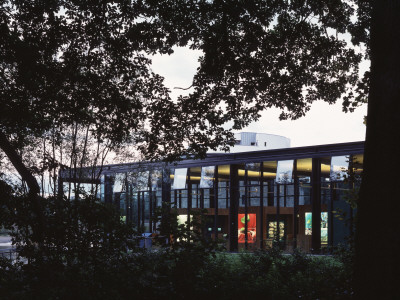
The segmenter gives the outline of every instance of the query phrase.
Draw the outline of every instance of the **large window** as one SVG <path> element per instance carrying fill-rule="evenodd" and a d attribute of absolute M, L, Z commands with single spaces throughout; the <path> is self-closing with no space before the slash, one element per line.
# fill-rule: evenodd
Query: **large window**
<path fill-rule="evenodd" d="M 328 213 L 326 212 L 321 212 L 321 217 L 320 215 L 321 221 L 320 220 L 321 227 L 321 244 L 326 245 L 328 242 Z M 312 234 L 312 214 L 311 212 L 307 212 L 306 214 L 305 212 L 305 235 L 307 235 L 311 236 Z"/>
<path fill-rule="evenodd" d="M 241 243 L 245 243 L 246 239 L 246 224 L 247 226 L 247 242 L 250 243 L 255 243 L 256 241 L 256 227 L 257 223 L 256 218 L 256 214 L 247 214 L 247 220 L 245 214 L 238 214 L 238 242 Z"/>
<path fill-rule="evenodd" d="M 252 249 L 262 244 L 255 241 L 279 241 L 288 249 L 298 246 L 307 251 L 316 246 L 312 228 L 312 213 L 321 213 L 321 220 L 314 220 L 314 226 L 320 225 L 321 245 L 334 245 L 345 240 L 345 236 L 350 233 L 347 225 L 353 216 L 353 210 L 348 200 L 352 190 L 357 188 L 363 168 L 363 155 L 340 155 L 306 158 L 258 161 L 251 162 L 252 155 L 248 154 L 249 159 L 238 164 L 230 165 L 203 165 L 194 165 L 189 168 L 175 167 L 164 168 L 159 165 L 153 168 L 143 167 L 122 173 L 113 173 L 107 170 L 107 174 L 101 175 L 101 199 L 109 203 L 113 203 L 119 209 L 123 220 L 130 221 L 146 231 L 154 230 L 155 226 L 151 221 L 155 208 L 162 205 L 162 200 L 169 201 L 179 210 L 179 214 L 187 216 L 190 209 L 210 208 L 206 227 L 212 239 L 214 235 L 214 227 L 217 226 L 217 232 L 230 235 L 231 217 L 238 221 L 238 240 L 241 248 L 246 239 Z M 238 210 L 230 210 L 229 207 L 233 200 L 238 204 Z M 319 230 L 314 230 L 314 235 L 319 234 Z M 230 173 L 237 168 L 237 174 Z M 236 199 L 230 199 L 232 193 Z"/>

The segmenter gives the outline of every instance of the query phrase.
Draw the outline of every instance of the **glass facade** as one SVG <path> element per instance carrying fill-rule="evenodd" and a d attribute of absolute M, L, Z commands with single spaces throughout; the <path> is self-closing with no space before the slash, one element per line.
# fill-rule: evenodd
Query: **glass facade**
<path fill-rule="evenodd" d="M 296 149 L 268 150 L 242 154 L 226 154 L 219 157 L 211 156 L 203 160 L 186 162 L 182 161 L 174 165 L 140 164 L 129 164 L 125 166 L 126 172 L 109 169 L 101 176 L 99 192 L 102 201 L 113 203 L 120 212 L 121 220 L 131 222 L 143 232 L 155 232 L 157 227 L 152 217 L 156 209 L 165 202 L 177 209 L 181 221 L 187 220 L 193 210 L 206 209 L 207 213 L 206 235 L 212 239 L 224 239 L 229 250 L 269 248 L 276 245 L 289 252 L 298 247 L 307 252 L 320 252 L 344 242 L 353 233 L 351 224 L 354 213 L 351 196 L 353 191 L 359 187 L 363 161 L 363 143 L 351 143 L 333 147 L 325 146 L 305 147 Z"/>

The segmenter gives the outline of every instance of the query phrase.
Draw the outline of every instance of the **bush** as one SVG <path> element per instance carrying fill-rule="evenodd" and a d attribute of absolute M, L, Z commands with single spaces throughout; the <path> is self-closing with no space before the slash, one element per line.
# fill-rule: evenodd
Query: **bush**
<path fill-rule="evenodd" d="M 135 232 L 130 225 L 122 223 L 114 207 L 100 203 L 90 196 L 71 202 L 58 198 L 41 199 L 45 223 L 41 236 L 43 240 L 38 240 L 33 230 L 36 217 L 29 208 L 32 204 L 28 197 L 15 197 L 9 192 L 7 197 L 0 197 L 2 209 L 2 224 L 5 228 L 13 230 L 13 239 L 19 251 L 21 261 L 14 263 L 4 259 L 0 259 L 0 293 L 4 299 L 205 299 L 321 299 L 351 299 L 351 268 L 352 256 L 349 251 L 342 250 L 339 256 L 331 257 L 323 256 L 313 257 L 297 251 L 292 255 L 284 255 L 277 247 L 267 251 L 236 254 L 222 252 L 217 243 L 206 239 L 202 231 L 202 215 L 195 215 L 191 224 L 177 226 L 173 211 L 168 218 L 160 219 L 160 247 L 155 251 L 148 251 L 137 247 L 131 239 Z M 166 236 L 173 242 L 166 245 Z"/>

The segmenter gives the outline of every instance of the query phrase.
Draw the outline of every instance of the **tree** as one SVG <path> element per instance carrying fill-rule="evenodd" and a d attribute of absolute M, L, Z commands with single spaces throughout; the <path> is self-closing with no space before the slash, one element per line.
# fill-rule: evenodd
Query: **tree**
<path fill-rule="evenodd" d="M 152 105 L 169 100 L 166 89 L 162 85 L 162 78 L 152 73 L 148 67 L 148 59 L 138 53 L 141 47 L 133 45 L 124 39 L 126 22 L 122 19 L 126 17 L 128 22 L 137 17 L 136 12 L 129 5 L 117 7 L 106 3 L 92 3 L 68 1 L 2 1 L 0 8 L 0 34 L 1 38 L 0 51 L 0 81 L 0 146 L 28 186 L 31 197 L 34 204 L 32 208 L 38 219 L 33 231 L 36 235 L 33 239 L 41 245 L 44 223 L 42 202 L 39 196 L 40 189 L 31 171 L 22 161 L 17 150 L 29 143 L 31 138 L 41 136 L 49 131 L 62 132 L 65 127 L 82 125 L 90 128 L 95 134 L 97 139 L 109 139 L 115 144 L 137 136 L 142 139 L 143 124 L 146 119 L 147 108 L 143 99 L 153 99 Z"/>
<path fill-rule="evenodd" d="M 374 298 L 385 299 L 393 299 L 398 295 L 396 278 L 400 276 L 399 266 L 400 262 L 400 242 L 398 233 L 400 229 L 400 223 L 397 216 L 399 209 L 399 203 L 395 199 L 400 161 L 395 154 L 399 149 L 399 135 L 400 121 L 396 113 L 400 108 L 399 104 L 400 94 L 400 62 L 398 54 L 400 50 L 400 1 L 373 1 L 371 19 L 371 37 L 370 48 L 371 70 L 370 91 L 368 99 L 368 109 L 363 181 L 361 186 L 358 213 L 356 248 L 356 290 L 358 299 Z M 377 206 L 386 211 L 377 211 Z"/>
<path fill-rule="evenodd" d="M 400 162 L 395 156 L 399 148 L 398 119 L 400 84 L 399 76 L 400 62 L 398 57 L 400 40 L 400 1 L 276 1 L 196 1 L 190 2 L 148 1 L 157 25 L 172 33 L 168 38 L 204 52 L 198 71 L 193 80 L 194 93 L 179 99 L 182 107 L 193 112 L 202 111 L 207 113 L 192 115 L 191 121 L 199 124 L 200 129 L 207 130 L 209 123 L 221 127 L 227 120 L 234 119 L 234 129 L 239 129 L 258 117 L 258 113 L 263 109 L 275 106 L 283 110 L 281 118 L 296 118 L 302 116 L 308 109 L 310 103 L 320 99 L 332 103 L 342 98 L 344 110 L 352 110 L 361 102 L 368 102 L 368 113 L 363 182 L 361 188 L 357 222 L 355 282 L 356 299 L 393 299 L 396 294 L 396 279 L 400 277 L 399 233 L 400 225 L 397 215 L 399 205 L 394 196 Z M 363 56 L 371 61 L 371 70 L 359 76 L 357 66 Z M 366 53 L 356 53 L 339 34 L 350 33 L 352 46 L 364 45 Z M 382 207 L 386 212 L 377 212 L 377 206 Z M 193 149 L 199 147 L 191 143 Z"/>
<path fill-rule="evenodd" d="M 117 142 L 131 138 L 142 130 L 146 107 L 141 99 L 148 98 L 157 101 L 168 101 L 168 97 L 159 76 L 152 74 L 148 67 L 148 59 L 138 53 L 139 47 L 132 46 L 123 36 L 125 23 L 120 20 L 124 15 L 130 20 L 137 15 L 127 7 L 118 12 L 116 7 L 106 4 L 102 5 L 58 1 L 43 2 L 39 1 L 24 2 L 18 1 L 3 1 L 1 7 L 1 34 L 2 38 L 1 51 L 1 113 L 0 117 L 1 135 L 0 145 L 17 169 L 27 182 L 31 190 L 37 189 L 29 178 L 29 174 L 18 166 L 17 157 L 11 153 L 17 146 L 9 143 L 11 139 L 23 143 L 31 136 L 39 136 L 49 130 L 61 132 L 66 126 L 73 126 L 77 124 L 89 126 L 99 139 L 108 139 Z"/>
<path fill-rule="evenodd" d="M 1 25 L 0 66 L 1 81 L 0 90 L 0 146 L 35 195 L 39 189 L 30 171 L 21 160 L 17 150 L 30 143 L 30 139 L 51 133 L 58 142 L 67 128 L 86 127 L 97 141 L 112 144 L 114 149 L 123 143 L 135 144 L 150 157 L 168 156 L 172 159 L 187 153 L 194 153 L 194 149 L 184 147 L 189 137 L 193 143 L 215 147 L 224 141 L 220 133 L 230 136 L 227 130 L 218 129 L 217 134 L 207 136 L 212 130 L 188 137 L 188 133 L 195 132 L 196 123 L 190 122 L 190 113 L 169 98 L 168 91 L 163 85 L 163 78 L 150 70 L 150 59 L 145 55 L 156 53 L 171 53 L 174 42 L 169 39 L 170 32 L 159 30 L 151 20 L 152 10 L 140 1 L 10 1 L 1 1 L 0 12 Z M 148 124 L 158 124 L 157 128 L 150 128 Z"/>
<path fill-rule="evenodd" d="M 25 137 L 67 124 L 93 124 L 93 130 L 101 137 L 115 141 L 134 140 L 148 158 L 176 158 L 183 154 L 204 154 L 207 148 L 229 142 L 233 135 L 223 127 L 230 120 L 234 120 L 234 129 L 239 129 L 258 118 L 260 111 L 275 106 L 282 109 L 281 118 L 298 118 L 305 114 L 313 101 L 322 100 L 332 103 L 342 98 L 344 110 L 352 110 L 361 102 L 369 101 L 366 142 L 364 179 L 361 189 L 357 238 L 356 290 L 358 298 L 368 295 L 381 299 L 390 299 L 394 294 L 399 245 L 397 215 L 398 202 L 394 201 L 396 178 L 399 160 L 391 154 L 398 151 L 399 59 L 399 1 L 328 0 L 320 1 L 289 0 L 251 1 L 224 0 L 172 1 L 167 0 L 117 1 L 50 1 L 45 5 L 38 1 L 4 1 L 0 11 L 2 44 L 0 50 L 2 79 L 0 105 L 1 148 L 6 151 L 11 138 L 20 143 Z M 194 92 L 175 101 L 170 99 L 160 77 L 150 71 L 150 61 L 144 54 L 171 53 L 174 45 L 190 47 L 204 52 L 192 85 Z M 371 59 L 371 71 L 360 76 L 358 66 L 363 57 Z M 377 217 L 375 207 L 382 204 L 388 209 Z M 357 52 L 353 46 L 366 45 L 365 54 Z M 383 176 L 382 184 L 376 184 L 375 175 Z M 344 37 L 350 33 L 352 46 Z M 14 154 L 6 152 L 11 159 Z"/>
<path fill-rule="evenodd" d="M 239 1 L 200 1 L 182 2 L 160 1 L 156 3 L 148 1 L 150 16 L 154 19 L 153 23 L 164 31 L 170 32 L 166 40 L 168 44 L 187 45 L 192 48 L 202 50 L 204 54 L 200 59 L 200 65 L 191 85 L 195 91 L 188 96 L 178 98 L 180 106 L 190 117 L 190 124 L 184 123 L 183 132 L 192 137 L 189 141 L 189 147 L 200 151 L 205 141 L 199 144 L 197 136 L 206 131 L 211 135 L 218 132 L 217 127 L 222 134 L 225 123 L 233 119 L 233 129 L 239 129 L 258 119 L 260 111 L 274 106 L 282 109 L 281 119 L 299 118 L 307 112 L 312 102 L 322 100 L 332 103 L 342 98 L 345 110 L 351 110 L 365 100 L 366 79 L 360 79 L 358 65 L 362 58 L 362 54 L 355 51 L 344 39 L 343 34 L 349 31 L 362 33 L 353 41 L 358 44 L 366 41 L 365 22 L 352 23 L 351 18 L 355 12 L 355 8 L 345 1 L 324 1 L 317 3 L 302 1 L 253 1 L 246 3 Z M 155 131 L 162 127 L 164 120 L 160 118 L 151 124 Z"/>

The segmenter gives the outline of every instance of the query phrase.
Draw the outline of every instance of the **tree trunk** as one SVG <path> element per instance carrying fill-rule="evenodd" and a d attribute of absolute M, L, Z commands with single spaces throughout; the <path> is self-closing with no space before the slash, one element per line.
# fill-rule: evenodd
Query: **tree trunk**
<path fill-rule="evenodd" d="M 21 158 L 13 147 L 4 133 L 0 131 L 0 147 L 5 153 L 15 168 L 22 178 L 27 184 L 29 189 L 29 197 L 32 202 L 32 211 L 35 215 L 36 221 L 35 223 L 31 224 L 33 233 L 33 242 L 37 244 L 40 248 L 43 242 L 44 222 L 44 213 L 40 196 L 39 197 L 40 189 L 36 179 L 24 164 Z"/>
<path fill-rule="evenodd" d="M 355 287 L 356 299 L 396 299 L 400 293 L 398 289 L 400 274 L 398 266 L 400 265 L 400 201 L 397 187 L 400 168 L 400 159 L 396 156 L 400 154 L 400 38 L 400 0 L 393 1 L 375 0 L 373 4 L 371 31 L 371 77 L 364 162 L 364 174 L 360 192 L 360 202 L 358 208 L 356 243 Z"/>
<path fill-rule="evenodd" d="M 8 158 L 22 178 L 27 184 L 29 188 L 29 194 L 39 195 L 40 191 L 39 185 L 38 185 L 37 181 L 32 174 L 26 167 L 22 161 L 22 160 L 3 132 L 0 131 L 0 148 L 4 151 Z"/>

